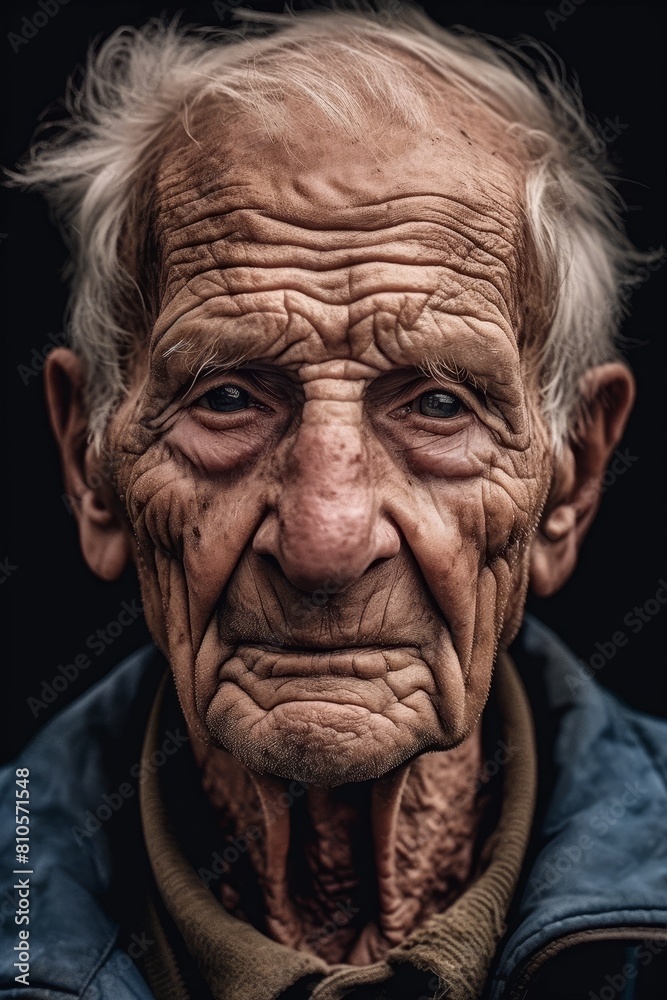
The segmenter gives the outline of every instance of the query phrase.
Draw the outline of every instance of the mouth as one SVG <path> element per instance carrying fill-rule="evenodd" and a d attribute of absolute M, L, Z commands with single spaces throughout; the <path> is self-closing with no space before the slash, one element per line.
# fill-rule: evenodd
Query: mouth
<path fill-rule="evenodd" d="M 380 652 L 395 649 L 406 649 L 413 648 L 417 650 L 416 644 L 412 646 L 404 643 L 390 643 L 346 644 L 342 642 L 334 646 L 314 644 L 308 645 L 277 642 L 277 643 L 258 642 L 242 644 L 246 646 L 251 645 L 255 648 L 277 653 L 316 655 L 342 655 L 374 651 Z"/>
<path fill-rule="evenodd" d="M 263 643 L 245 643 L 237 648 L 237 653 L 257 678 L 296 677 L 306 678 L 319 677 L 345 677 L 366 680 L 382 677 L 412 661 L 422 659 L 417 645 L 398 644 L 384 645 L 377 644 L 340 646 L 276 644 Z"/>

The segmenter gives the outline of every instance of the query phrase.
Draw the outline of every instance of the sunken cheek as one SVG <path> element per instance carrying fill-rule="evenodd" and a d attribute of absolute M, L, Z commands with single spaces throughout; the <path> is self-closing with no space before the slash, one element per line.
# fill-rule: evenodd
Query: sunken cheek
<path fill-rule="evenodd" d="M 495 614 L 501 618 L 515 591 L 522 586 L 516 571 L 534 531 L 543 495 L 539 454 L 532 455 L 533 447 L 519 453 L 494 441 L 478 420 L 471 420 L 449 437 L 416 436 L 404 442 L 407 465 L 414 476 L 417 495 L 428 495 L 427 505 L 421 505 L 429 521 L 427 532 L 429 543 L 420 547 L 418 560 L 434 596 L 444 612 L 457 605 L 461 611 L 473 600 L 484 570 L 490 570 L 497 582 Z"/>
<path fill-rule="evenodd" d="M 184 608 L 174 606 L 191 600 L 193 592 L 200 610 L 213 608 L 245 545 L 249 543 L 263 504 L 268 471 L 267 461 L 292 418 L 285 414 L 281 420 L 264 413 L 242 413 L 226 419 L 201 408 L 184 408 L 168 430 L 145 448 L 140 458 L 129 461 L 125 489 L 126 505 L 139 550 L 139 567 L 143 586 L 154 592 L 153 606 L 158 617 L 164 618 L 164 594 L 171 593 L 170 610 L 177 615 L 188 614 Z M 163 634 L 165 622 L 160 622 L 159 632 Z"/>
<path fill-rule="evenodd" d="M 209 579 L 233 570 L 219 554 L 243 551 L 261 512 L 264 489 L 285 438 L 291 439 L 292 412 L 269 409 L 223 414 L 190 405 L 182 410 L 162 438 L 154 442 L 135 463 L 127 490 L 128 507 L 144 559 L 150 566 L 154 561 L 153 548 L 183 564 L 182 571 L 192 581 L 202 575 Z M 403 505 L 418 511 L 421 522 L 430 521 L 434 539 L 441 538 L 441 545 L 420 553 L 421 560 L 451 564 L 450 585 L 458 587 L 465 573 L 467 593 L 472 582 L 469 575 L 494 560 L 522 519 L 523 497 L 512 498 L 505 488 L 486 479 L 492 468 L 511 465 L 511 454 L 502 454 L 479 418 L 468 411 L 437 428 L 424 419 L 395 420 L 385 414 L 375 420 L 370 414 L 367 438 L 375 441 L 374 447 L 385 453 L 382 481 L 385 501 L 403 497 Z M 214 600 L 225 580 L 219 578 L 209 596 Z M 410 527 L 397 521 L 411 548 Z M 452 552 L 441 552 L 444 546 L 459 549 L 458 558 L 451 563 Z M 235 503 L 241 493 L 246 497 L 242 512 Z M 234 532 L 227 522 L 234 507 Z M 247 504 L 249 492 L 254 502 Z"/>
<path fill-rule="evenodd" d="M 246 495 L 249 484 L 258 501 L 263 484 L 275 475 L 279 446 L 289 428 L 292 416 L 244 410 L 230 419 L 200 408 L 187 408 L 181 414 L 161 440 L 154 443 L 136 464 L 127 487 L 128 509 L 137 534 L 173 556 L 188 546 L 190 520 L 200 522 L 194 540 L 215 530 L 205 522 L 212 519 L 220 530 L 219 516 L 238 490 Z M 424 428 L 427 421 L 396 421 L 386 418 L 364 436 L 370 439 L 373 429 L 377 434 L 376 448 L 383 451 L 383 500 L 410 496 L 410 504 L 430 508 L 430 517 L 457 525 L 460 539 L 470 539 L 477 549 L 500 547 L 511 529 L 516 510 L 505 490 L 485 483 L 484 475 L 496 465 L 499 456 L 480 424 L 469 412 L 448 422 L 446 433 Z M 211 509 L 210 516 L 202 515 L 202 497 L 206 497 L 204 510 Z"/>
<path fill-rule="evenodd" d="M 127 478 L 126 492 L 128 513 L 145 560 L 153 546 L 164 554 L 182 561 L 187 549 L 193 550 L 192 567 L 206 562 L 202 555 L 196 556 L 202 537 L 226 546 L 227 538 L 213 539 L 213 528 L 206 522 L 214 522 L 224 534 L 224 521 L 220 523 L 222 510 L 229 507 L 236 491 L 247 494 L 248 479 L 254 479 L 252 492 L 256 497 L 261 491 L 259 459 L 274 449 L 291 420 L 291 414 L 276 415 L 252 410 L 224 416 L 200 407 L 188 406 L 183 409 L 163 435 L 145 448 L 140 458 L 134 461 Z"/>

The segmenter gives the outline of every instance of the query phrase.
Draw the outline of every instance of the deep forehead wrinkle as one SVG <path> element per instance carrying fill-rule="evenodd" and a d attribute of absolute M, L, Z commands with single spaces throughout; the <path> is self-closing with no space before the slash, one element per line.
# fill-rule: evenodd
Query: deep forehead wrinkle
<path fill-rule="evenodd" d="M 420 133 L 396 127 L 370 147 L 312 119 L 290 138 L 290 147 L 265 139 L 247 116 L 232 116 L 222 103 L 209 100 L 199 105 L 186 131 L 175 122 L 157 177 L 155 227 L 168 282 L 184 280 L 198 268 L 211 246 L 221 267 L 240 263 L 273 266 L 265 247 L 298 253 L 301 266 L 323 269 L 351 264 L 353 254 L 390 254 L 394 244 L 407 242 L 441 254 L 445 244 L 455 242 L 459 254 L 466 242 L 504 261 L 515 272 L 520 271 L 524 239 L 524 167 L 520 143 L 507 128 L 450 88 L 443 90 L 442 106 L 434 109 L 434 127 Z"/>
<path fill-rule="evenodd" d="M 292 368 L 349 358 L 380 372 L 442 359 L 484 385 L 494 383 L 517 404 L 522 393 L 516 355 L 520 338 L 525 221 L 522 205 L 524 178 L 520 146 L 479 108 L 469 108 L 453 90 L 435 116 L 433 128 L 419 133 L 396 128 L 372 149 L 314 121 L 297 136 L 297 151 L 262 137 L 256 123 L 230 115 L 218 101 L 199 105 L 186 134 L 175 125 L 171 145 L 160 166 L 155 189 L 157 243 L 160 249 L 163 278 L 162 306 L 152 335 L 151 352 L 165 379 L 179 370 L 224 369 L 255 359 Z"/>
<path fill-rule="evenodd" d="M 198 219 L 190 217 L 179 226 L 170 226 L 168 216 L 163 217 L 161 225 L 164 260 L 172 280 L 186 281 L 208 269 L 240 267 L 304 268 L 316 272 L 329 272 L 366 263 L 405 262 L 406 252 L 414 263 L 429 265 L 445 264 L 450 260 L 457 269 L 467 268 L 473 277 L 498 278 L 502 267 L 505 271 L 518 265 L 517 252 L 521 247 L 521 237 L 517 235 L 517 217 L 499 201 L 491 205 L 488 198 L 484 205 L 419 193 L 387 205 L 387 210 L 373 219 L 364 207 L 340 212 L 337 219 L 330 215 L 324 228 L 308 227 L 271 216 L 266 209 L 258 211 L 234 207 L 224 189 L 218 192 L 215 204 L 208 204 L 205 216 Z M 246 274 L 235 279 L 239 283 L 251 277 Z M 336 280 L 333 274 L 329 280 L 333 286 Z"/>
<path fill-rule="evenodd" d="M 349 326 L 375 307 L 379 295 L 385 305 L 390 295 L 404 297 L 405 305 L 413 317 L 428 303 L 434 307 L 458 313 L 483 299 L 488 309 L 495 308 L 499 318 L 508 324 L 512 323 L 502 285 L 489 267 L 473 258 L 452 258 L 452 266 L 430 263 L 433 255 L 408 252 L 402 245 L 390 260 L 374 260 L 329 270 L 313 272 L 311 268 L 283 266 L 275 260 L 273 267 L 255 266 L 204 267 L 182 280 L 155 326 L 153 340 L 155 344 L 178 319 L 199 306 L 207 305 L 206 314 L 232 318 L 245 316 L 248 310 L 282 314 L 288 304 L 307 299 L 313 300 L 307 311 L 315 317 L 321 315 L 326 324 L 326 307 L 346 307 L 349 311 Z M 330 312 L 332 328 L 341 312 Z"/>
<path fill-rule="evenodd" d="M 322 303 L 303 293 L 276 291 L 257 306 L 254 294 L 243 304 L 238 303 L 239 296 L 215 295 L 187 308 L 153 343 L 154 366 L 166 377 L 168 368 L 176 378 L 178 372 L 191 372 L 203 364 L 223 368 L 262 359 L 296 369 L 305 364 L 348 358 L 365 363 L 376 373 L 406 366 L 423 366 L 445 359 L 450 365 L 466 370 L 482 385 L 508 386 L 520 382 L 509 324 L 502 328 L 496 309 L 485 318 L 474 300 L 467 310 L 461 296 L 454 298 L 454 304 L 441 294 L 385 290 L 357 302 L 356 310 L 348 304 L 322 307 Z"/>

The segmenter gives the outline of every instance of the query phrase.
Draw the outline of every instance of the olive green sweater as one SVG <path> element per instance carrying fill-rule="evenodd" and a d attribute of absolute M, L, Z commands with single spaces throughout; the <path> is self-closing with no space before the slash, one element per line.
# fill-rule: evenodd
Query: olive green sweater
<path fill-rule="evenodd" d="M 477 1000 L 485 984 L 496 949 L 505 929 L 505 920 L 522 866 L 534 811 L 536 776 L 536 756 L 531 712 L 526 695 L 511 658 L 504 652 L 499 653 L 493 687 L 508 757 L 502 775 L 502 798 L 497 826 L 484 844 L 476 879 L 449 908 L 425 921 L 380 961 L 366 966 L 330 965 L 312 954 L 296 950 L 273 941 L 250 924 L 230 915 L 198 875 L 174 832 L 160 787 L 160 775 L 152 769 L 141 790 L 141 812 L 146 846 L 158 894 L 157 905 L 149 903 L 148 932 L 156 943 L 143 970 L 157 1000 L 298 1000 L 340 1000 L 358 997 L 364 1000 L 420 1000 L 443 995 L 448 1000 Z M 157 697 L 148 726 L 143 753 L 146 761 L 156 749 L 164 684 Z M 195 976 L 176 957 L 179 951 L 188 955 L 187 967 L 196 969 Z"/>

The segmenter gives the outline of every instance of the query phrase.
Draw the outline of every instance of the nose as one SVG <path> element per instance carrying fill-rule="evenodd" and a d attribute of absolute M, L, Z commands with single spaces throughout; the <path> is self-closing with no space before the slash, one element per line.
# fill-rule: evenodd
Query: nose
<path fill-rule="evenodd" d="M 260 526 L 253 541 L 254 552 L 276 558 L 289 582 L 301 590 L 312 591 L 324 587 L 330 592 L 341 592 L 362 576 L 373 562 L 395 556 L 401 547 L 398 531 L 382 512 L 379 495 L 381 484 L 376 482 L 368 448 L 361 434 L 361 428 L 347 424 L 326 423 L 310 424 L 304 422 L 299 429 L 293 448 L 287 460 L 277 506 Z"/>

